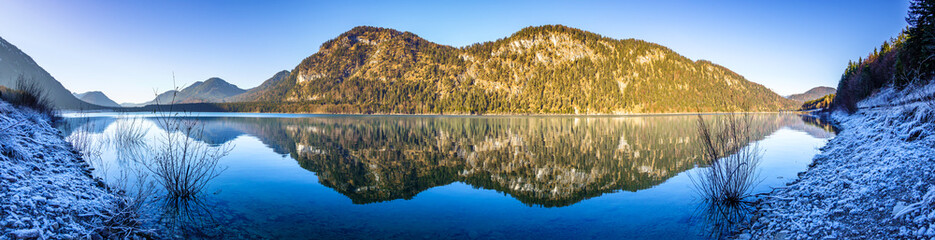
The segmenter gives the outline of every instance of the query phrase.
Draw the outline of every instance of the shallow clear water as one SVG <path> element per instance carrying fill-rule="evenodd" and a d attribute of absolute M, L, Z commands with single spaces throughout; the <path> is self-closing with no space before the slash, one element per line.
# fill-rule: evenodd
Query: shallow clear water
<path fill-rule="evenodd" d="M 184 115 L 206 129 L 196 140 L 215 146 L 232 146 L 231 153 L 219 161 L 226 170 L 209 182 L 199 210 L 208 214 L 192 227 L 179 230 L 178 238 L 388 238 L 581 239 L 596 238 L 657 239 L 704 239 L 710 226 L 688 176 L 694 170 L 701 153 L 695 115 L 604 117 L 450 117 L 428 116 L 350 116 L 277 114 L 197 113 Z M 753 114 L 751 137 L 762 152 L 761 181 L 754 190 L 762 193 L 794 179 L 797 173 L 805 170 L 820 147 L 834 134 L 815 121 L 791 114 Z M 121 169 L 133 164 L 119 159 L 126 149 L 110 142 L 120 122 L 140 121 L 139 126 L 148 130 L 146 142 L 165 132 L 156 122 L 159 116 L 105 114 L 69 114 L 62 129 L 66 135 L 86 135 L 101 141 L 96 175 L 112 182 Z M 705 116 L 716 120 L 724 116 Z"/>

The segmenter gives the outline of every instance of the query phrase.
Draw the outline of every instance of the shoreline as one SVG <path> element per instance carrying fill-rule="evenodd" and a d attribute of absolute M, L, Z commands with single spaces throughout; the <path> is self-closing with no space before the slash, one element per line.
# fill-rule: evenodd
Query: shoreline
<path fill-rule="evenodd" d="M 885 92 L 861 101 L 862 107 L 855 113 L 849 115 L 839 111 L 830 113 L 830 119 L 843 130 L 823 148 L 806 171 L 800 173 L 798 178 L 784 187 L 776 188 L 758 198 L 753 216 L 747 227 L 738 235 L 738 239 L 768 239 L 863 238 L 875 239 L 902 238 L 935 238 L 935 135 L 935 103 L 920 101 L 902 101 L 908 104 L 893 106 L 881 105 L 908 95 L 894 91 Z"/>
<path fill-rule="evenodd" d="M 298 112 L 294 113 L 286 112 L 210 112 L 192 111 L 188 112 L 184 111 L 166 111 L 170 113 L 216 114 L 246 114 L 269 115 L 291 115 L 314 116 L 369 117 L 380 117 L 384 116 L 389 117 L 640 117 L 663 116 L 719 115 L 738 114 L 787 114 L 810 115 L 815 116 L 813 112 L 805 111 L 766 111 L 744 112 L 690 112 L 668 113 L 643 113 L 621 114 L 405 114 L 383 113 L 363 114 L 365 113 L 314 113 Z M 72 111 L 68 111 L 61 111 L 62 116 L 74 116 L 80 114 L 127 114 L 131 115 L 154 114 L 150 111 Z"/>
<path fill-rule="evenodd" d="M 30 109 L 16 107 L 0 100 L 0 169 L 0 239 L 96 239 L 125 237 L 121 235 L 113 235 L 130 228 L 118 229 L 126 226 L 120 224 L 120 207 L 124 198 L 106 187 L 102 182 L 91 175 L 92 168 L 63 136 L 59 130 L 53 128 L 47 117 Z"/>

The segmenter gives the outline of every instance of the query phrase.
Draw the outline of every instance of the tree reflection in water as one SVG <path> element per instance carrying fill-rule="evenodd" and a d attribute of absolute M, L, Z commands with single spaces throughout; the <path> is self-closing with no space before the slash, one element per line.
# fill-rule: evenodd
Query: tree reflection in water
<path fill-rule="evenodd" d="M 218 234 L 217 230 L 223 231 L 221 224 L 214 216 L 213 210 L 215 208 L 208 199 L 201 196 L 197 196 L 185 198 L 181 198 L 168 195 L 163 195 L 154 199 L 154 204 L 158 204 L 159 216 L 159 222 L 167 228 L 173 230 L 172 232 L 183 233 L 187 234 L 182 238 L 202 238 L 209 234 Z"/>
<path fill-rule="evenodd" d="M 637 191 L 655 186 L 678 174 L 698 165 L 703 147 L 700 143 L 695 116 L 635 117 L 438 117 L 321 116 L 306 118 L 246 117 L 188 117 L 184 119 L 199 122 L 205 133 L 191 138 L 209 146 L 220 146 L 242 135 L 254 136 L 278 154 L 287 155 L 296 160 L 301 167 L 315 173 L 320 183 L 350 198 L 354 203 L 362 204 L 410 198 L 427 189 L 456 182 L 463 182 L 478 188 L 491 189 L 504 193 L 528 205 L 550 207 L 568 206 L 586 199 L 617 191 Z M 752 127 L 747 134 L 749 142 L 758 141 L 784 126 L 811 134 L 820 134 L 821 129 L 801 122 L 801 116 L 785 114 L 753 114 L 749 116 Z M 152 124 L 164 131 L 168 131 L 163 124 Z M 707 118 L 720 119 L 725 117 L 715 115 Z"/>
<path fill-rule="evenodd" d="M 349 197 L 354 203 L 361 204 L 411 198 L 427 189 L 456 182 L 463 182 L 479 188 L 497 190 L 532 206 L 557 207 L 570 205 L 589 198 L 616 191 L 636 191 L 652 187 L 696 165 L 702 148 L 698 140 L 695 116 L 638 117 L 336 117 L 308 118 L 247 118 L 241 117 L 199 118 L 214 134 L 199 140 L 217 145 L 242 134 L 253 135 L 280 154 L 287 154 L 297 161 L 301 167 L 316 173 L 320 183 Z M 749 117 L 756 127 L 751 128 L 749 140 L 759 140 L 780 128 L 799 121 L 798 116 L 762 114 Z"/>
<path fill-rule="evenodd" d="M 723 239 L 735 236 L 733 232 L 737 230 L 737 227 L 742 226 L 751 219 L 751 215 L 755 208 L 752 201 L 724 202 L 702 201 L 692 216 L 695 220 L 699 220 L 702 224 L 707 238 L 712 239 Z"/>

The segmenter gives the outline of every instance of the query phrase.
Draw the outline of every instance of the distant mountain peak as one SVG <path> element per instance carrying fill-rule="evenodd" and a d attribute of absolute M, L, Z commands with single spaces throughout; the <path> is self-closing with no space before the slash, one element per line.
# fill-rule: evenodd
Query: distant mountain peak
<path fill-rule="evenodd" d="M 831 87 L 823 86 L 819 86 L 811 89 L 803 93 L 797 94 L 793 94 L 786 97 L 786 98 L 801 102 L 804 102 L 820 98 L 829 94 L 836 93 L 836 89 Z"/>
<path fill-rule="evenodd" d="M 158 95 L 155 99 L 144 104 L 158 104 L 181 103 L 223 102 L 229 98 L 246 92 L 246 90 L 240 88 L 235 85 L 231 84 L 220 78 L 216 77 L 212 77 L 204 81 L 197 81 L 179 91 L 171 90 Z"/>
<path fill-rule="evenodd" d="M 88 103 L 100 106 L 111 107 L 120 107 L 120 105 L 108 97 L 101 91 L 90 91 L 88 92 L 75 94 L 76 97 L 81 100 Z"/>
<path fill-rule="evenodd" d="M 214 84 L 219 83 L 227 83 L 226 81 L 218 77 L 212 77 L 204 81 L 204 83 L 210 83 Z"/>

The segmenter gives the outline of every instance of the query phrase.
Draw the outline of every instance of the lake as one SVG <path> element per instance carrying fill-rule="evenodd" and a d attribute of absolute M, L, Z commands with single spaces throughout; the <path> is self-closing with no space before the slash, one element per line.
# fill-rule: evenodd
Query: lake
<path fill-rule="evenodd" d="M 231 151 L 217 162 L 223 172 L 209 181 L 195 203 L 173 210 L 153 210 L 153 216 L 173 211 L 183 224 L 173 224 L 169 231 L 177 238 L 394 239 L 601 239 L 612 238 L 639 239 L 703 239 L 711 237 L 712 223 L 689 176 L 705 167 L 698 167 L 702 152 L 696 115 L 626 116 L 402 116 L 217 113 L 159 114 L 67 113 L 60 130 L 73 138 L 90 139 L 94 175 L 113 185 L 134 182 L 120 175 L 128 169 L 140 169 L 137 162 L 125 160 L 135 150 L 117 143 L 117 132 L 129 125 L 142 129 L 143 141 L 156 141 L 167 132 L 160 120 L 171 118 L 192 122 L 204 130 L 190 139 L 211 148 L 226 148 Z M 750 114 L 749 145 L 761 149 L 760 180 L 753 192 L 762 193 L 791 181 L 810 164 L 813 157 L 834 134 L 831 127 L 814 118 L 791 114 Z M 709 115 L 704 118 L 715 121 L 724 115 Z"/>

